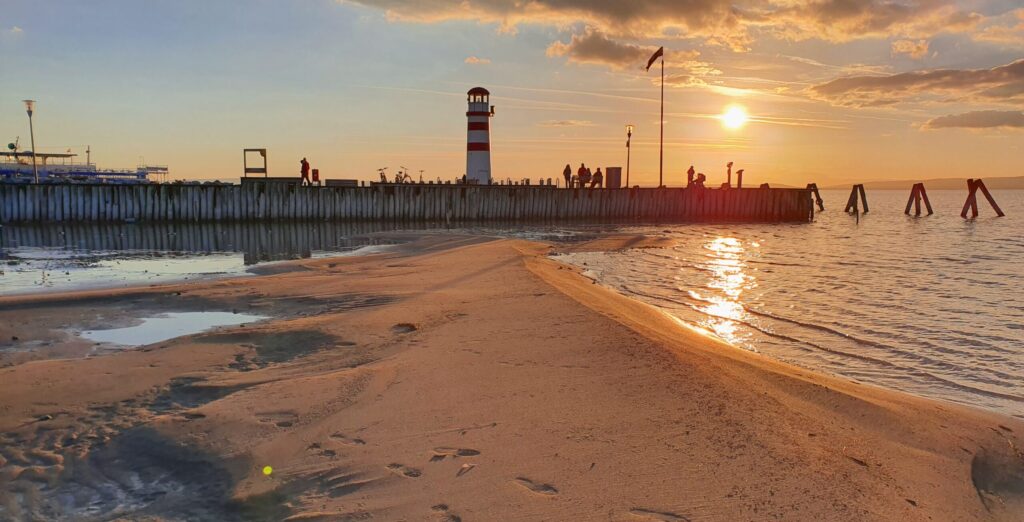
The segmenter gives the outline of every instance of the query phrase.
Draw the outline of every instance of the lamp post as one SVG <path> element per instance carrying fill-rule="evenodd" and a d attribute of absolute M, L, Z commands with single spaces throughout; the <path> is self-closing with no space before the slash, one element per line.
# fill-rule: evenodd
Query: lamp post
<path fill-rule="evenodd" d="M 626 124 L 627 136 L 627 140 L 626 144 L 627 152 L 627 165 L 626 188 L 630 188 L 630 161 L 631 137 L 634 129 L 634 125 L 630 124 Z"/>
<path fill-rule="evenodd" d="M 32 118 L 35 100 L 23 100 L 30 123 L 30 134 L 32 149 L 33 173 L 34 179 L 34 183 L 39 184 L 39 179 L 37 170 L 36 153 L 36 147 L 34 141 L 34 132 Z"/>

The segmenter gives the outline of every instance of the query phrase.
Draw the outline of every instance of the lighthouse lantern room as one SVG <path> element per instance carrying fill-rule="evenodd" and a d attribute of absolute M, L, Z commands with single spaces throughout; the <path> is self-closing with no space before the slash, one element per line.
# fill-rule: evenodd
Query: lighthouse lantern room
<path fill-rule="evenodd" d="M 466 114 L 468 121 L 467 155 L 466 174 L 468 182 L 478 184 L 490 184 L 491 178 L 490 150 L 489 145 L 489 120 L 494 114 L 494 107 L 489 105 L 489 91 L 481 87 L 475 87 L 468 91 L 468 110 Z"/>

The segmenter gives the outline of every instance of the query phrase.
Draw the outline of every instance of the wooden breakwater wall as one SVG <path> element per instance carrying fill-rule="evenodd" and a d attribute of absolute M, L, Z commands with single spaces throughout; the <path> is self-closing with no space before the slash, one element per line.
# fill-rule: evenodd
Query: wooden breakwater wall
<path fill-rule="evenodd" d="M 270 220 L 369 220 L 396 222 L 448 222 L 545 220 L 558 221 L 612 220 L 682 222 L 804 222 L 813 219 L 812 197 L 808 189 L 730 188 L 723 189 L 693 188 L 564 189 L 551 187 L 406 184 L 359 187 L 301 187 L 292 185 L 255 183 L 243 185 L 192 185 L 180 184 L 108 185 L 0 184 L 0 223 L 83 222 L 146 222 L 179 221 L 184 222 Z"/>

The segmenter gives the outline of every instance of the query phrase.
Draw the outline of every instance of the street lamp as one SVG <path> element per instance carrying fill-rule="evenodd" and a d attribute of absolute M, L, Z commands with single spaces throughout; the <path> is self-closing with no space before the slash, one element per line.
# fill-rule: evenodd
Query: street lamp
<path fill-rule="evenodd" d="M 30 134 L 32 149 L 33 173 L 34 179 L 34 183 L 38 184 L 39 180 L 36 161 L 36 147 L 34 141 L 34 132 L 32 120 L 32 115 L 33 115 L 35 100 L 22 100 L 25 104 L 30 123 Z"/>
<path fill-rule="evenodd" d="M 634 125 L 630 124 L 626 124 L 627 136 L 627 140 L 626 144 L 627 152 L 627 165 L 626 188 L 630 188 L 630 174 L 629 176 L 630 168 L 630 159 L 631 137 L 634 129 Z"/>

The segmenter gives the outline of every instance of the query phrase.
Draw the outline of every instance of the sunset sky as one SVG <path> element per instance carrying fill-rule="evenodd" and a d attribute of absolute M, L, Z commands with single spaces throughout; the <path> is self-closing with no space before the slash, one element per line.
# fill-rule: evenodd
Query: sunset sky
<path fill-rule="evenodd" d="M 493 174 L 498 178 L 555 177 L 566 164 L 625 165 L 625 123 L 636 124 L 631 172 L 634 183 L 656 183 L 658 163 L 658 70 L 643 71 L 648 57 L 659 45 L 666 47 L 666 182 L 680 184 L 690 163 L 716 183 L 731 159 L 752 183 L 821 184 L 881 179 L 1021 175 L 1024 156 L 1024 13 L 1020 0 L 822 0 L 607 0 L 467 1 L 421 0 L 92 1 L 2 0 L 0 15 L 0 141 L 29 140 L 22 98 L 36 98 L 36 137 L 40 152 L 84 151 L 89 144 L 100 167 L 129 167 L 140 161 L 168 165 L 178 178 L 233 178 L 240 175 L 243 147 L 268 147 L 271 175 L 296 175 L 303 155 L 327 177 L 374 179 L 377 167 L 405 167 L 428 178 L 461 176 L 465 167 L 466 90 L 476 84 L 489 88 L 496 115 L 491 124 Z M 731 105 L 742 105 L 752 120 L 732 130 L 717 117 Z"/>

